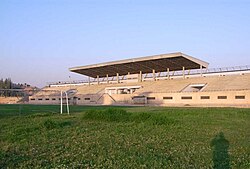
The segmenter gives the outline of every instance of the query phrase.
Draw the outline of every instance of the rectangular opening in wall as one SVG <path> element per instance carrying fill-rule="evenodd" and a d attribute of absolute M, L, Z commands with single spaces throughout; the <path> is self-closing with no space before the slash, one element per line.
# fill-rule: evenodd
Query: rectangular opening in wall
<path fill-rule="evenodd" d="M 49 98 L 44 99 L 47 100 L 49 100 Z"/>
<path fill-rule="evenodd" d="M 155 100 L 155 97 L 147 97 L 147 100 Z"/>
<path fill-rule="evenodd" d="M 81 98 L 78 98 L 78 100 L 81 100 Z"/>
<path fill-rule="evenodd" d="M 174 98 L 170 96 L 167 97 L 163 97 L 164 100 L 172 100 Z"/>
<path fill-rule="evenodd" d="M 52 100 L 56 100 L 56 98 L 52 98 Z"/>
<path fill-rule="evenodd" d="M 201 96 L 202 101 L 203 100 L 208 99 L 210 99 L 210 96 Z"/>
<path fill-rule="evenodd" d="M 181 99 L 186 100 L 191 100 L 192 98 L 192 96 L 182 96 Z"/>
<path fill-rule="evenodd" d="M 245 96 L 235 96 L 235 99 L 245 99 Z"/>
<path fill-rule="evenodd" d="M 35 98 L 31 98 L 31 100 L 35 100 Z"/>
<path fill-rule="evenodd" d="M 227 99 L 227 96 L 218 96 L 218 99 Z"/>
<path fill-rule="evenodd" d="M 39 101 L 44 100 L 42 98 L 38 98 Z"/>
<path fill-rule="evenodd" d="M 206 84 L 200 83 L 202 84 L 190 84 L 181 91 L 185 92 L 197 92 L 201 91 L 205 88 Z"/>
<path fill-rule="evenodd" d="M 146 104 L 147 103 L 147 99 L 146 96 L 133 96 L 132 99 L 134 104 Z"/>
<path fill-rule="evenodd" d="M 90 98 L 84 98 L 84 100 L 90 100 Z"/>

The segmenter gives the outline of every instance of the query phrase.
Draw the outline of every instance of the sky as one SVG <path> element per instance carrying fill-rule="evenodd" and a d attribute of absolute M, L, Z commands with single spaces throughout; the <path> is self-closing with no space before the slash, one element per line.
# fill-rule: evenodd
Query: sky
<path fill-rule="evenodd" d="M 75 73 L 71 73 L 68 68 L 73 67 L 137 57 L 176 52 L 182 52 L 210 63 L 209 68 L 239 66 L 250 65 L 250 0 L 137 0 L 0 0 L 0 78 L 11 78 L 13 82 L 22 83 L 27 83 L 35 86 L 42 87 L 48 82 L 75 80 L 83 80 L 87 77 Z"/>

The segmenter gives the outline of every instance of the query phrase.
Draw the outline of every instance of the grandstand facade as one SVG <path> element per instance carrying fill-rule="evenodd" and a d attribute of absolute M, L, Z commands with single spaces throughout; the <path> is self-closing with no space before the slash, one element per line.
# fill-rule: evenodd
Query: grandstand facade
<path fill-rule="evenodd" d="M 250 107 L 250 66 L 241 67 L 214 69 L 208 69 L 208 63 L 182 53 L 167 54 L 143 57 L 105 63 L 69 68 L 70 71 L 84 75 L 88 77 L 88 81 L 51 83 L 42 90 L 29 98 L 29 103 L 34 104 L 60 104 L 61 98 L 65 103 L 66 97 L 62 94 L 67 92 L 69 103 L 77 105 L 144 105 L 167 106 L 233 106 Z"/>

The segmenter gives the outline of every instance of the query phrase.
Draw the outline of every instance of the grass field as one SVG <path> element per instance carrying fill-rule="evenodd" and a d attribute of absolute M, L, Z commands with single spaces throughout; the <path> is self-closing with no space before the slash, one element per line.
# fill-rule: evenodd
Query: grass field
<path fill-rule="evenodd" d="M 71 106 L 71 115 L 59 114 L 59 106 L 15 105 L 0 105 L 0 168 L 172 168 L 229 168 L 250 169 L 250 109 L 222 108 L 173 108 L 151 107 L 105 107 Z"/>

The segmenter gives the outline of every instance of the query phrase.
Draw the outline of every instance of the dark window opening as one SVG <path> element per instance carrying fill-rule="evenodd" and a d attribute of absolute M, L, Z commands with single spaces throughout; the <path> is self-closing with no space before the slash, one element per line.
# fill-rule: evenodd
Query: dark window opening
<path fill-rule="evenodd" d="M 44 99 L 47 100 L 49 100 L 49 98 Z"/>
<path fill-rule="evenodd" d="M 210 99 L 210 96 L 201 96 L 201 99 Z"/>
<path fill-rule="evenodd" d="M 189 100 L 192 99 L 192 96 L 182 96 L 181 99 L 185 100 Z"/>
<path fill-rule="evenodd" d="M 54 98 L 52 98 L 52 100 L 57 100 Z"/>
<path fill-rule="evenodd" d="M 163 97 L 164 100 L 172 100 L 174 98 L 172 97 Z"/>
<path fill-rule="evenodd" d="M 90 100 L 90 98 L 84 98 L 84 100 Z"/>
<path fill-rule="evenodd" d="M 78 98 L 78 100 L 81 100 L 81 98 Z"/>
<path fill-rule="evenodd" d="M 38 100 L 44 100 L 42 98 L 38 98 Z"/>
<path fill-rule="evenodd" d="M 35 98 L 31 98 L 31 100 L 35 100 Z"/>
<path fill-rule="evenodd" d="M 147 100 L 155 100 L 155 97 L 147 97 Z"/>
<path fill-rule="evenodd" d="M 235 96 L 235 99 L 245 99 L 245 96 Z"/>
<path fill-rule="evenodd" d="M 218 96 L 218 99 L 227 99 L 227 96 Z"/>

